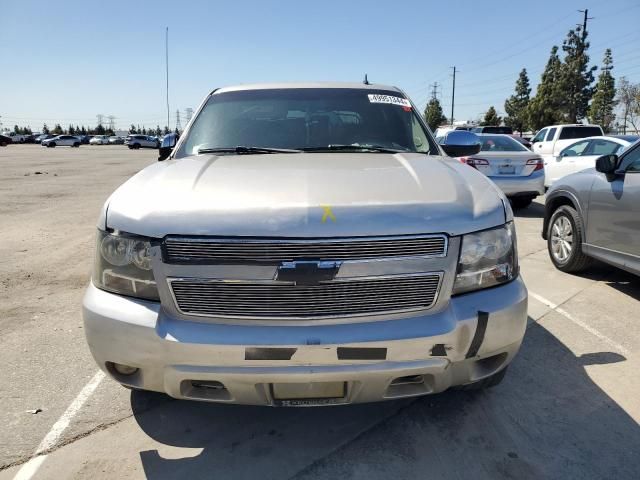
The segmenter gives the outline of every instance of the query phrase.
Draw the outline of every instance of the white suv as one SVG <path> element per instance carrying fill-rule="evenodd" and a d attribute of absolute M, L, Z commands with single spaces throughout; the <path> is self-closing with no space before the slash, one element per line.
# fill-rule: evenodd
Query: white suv
<path fill-rule="evenodd" d="M 159 142 L 157 138 L 150 136 L 138 134 L 128 135 L 124 142 L 130 149 L 149 148 L 159 148 Z"/>
<path fill-rule="evenodd" d="M 594 136 L 599 136 L 603 135 L 602 127 L 596 125 L 574 124 L 568 124 L 566 125 L 557 125 L 546 127 L 540 130 L 531 141 L 532 145 L 531 149 L 535 153 L 543 157 L 546 166 L 551 162 L 555 161 L 555 157 L 559 155 L 560 151 L 571 144 L 578 139 Z"/>

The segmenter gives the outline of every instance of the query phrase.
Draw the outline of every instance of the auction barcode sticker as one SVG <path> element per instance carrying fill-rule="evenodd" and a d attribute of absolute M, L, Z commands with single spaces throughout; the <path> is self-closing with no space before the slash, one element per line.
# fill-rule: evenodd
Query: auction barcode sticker
<path fill-rule="evenodd" d="M 370 103 L 382 103 L 396 105 L 404 107 L 411 107 L 411 103 L 407 99 L 399 97 L 387 95 L 377 94 L 368 94 L 368 96 Z"/>

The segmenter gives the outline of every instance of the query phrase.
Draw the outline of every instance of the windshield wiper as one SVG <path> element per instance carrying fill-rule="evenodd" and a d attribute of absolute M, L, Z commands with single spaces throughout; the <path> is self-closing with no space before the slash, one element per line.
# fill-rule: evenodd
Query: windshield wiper
<path fill-rule="evenodd" d="M 303 150 L 291 149 L 281 149 L 277 148 L 257 147 L 237 146 L 235 147 L 202 148 L 198 149 L 198 154 L 215 153 L 224 153 L 247 154 L 260 154 L 283 153 L 299 153 Z"/>
<path fill-rule="evenodd" d="M 409 150 L 395 149 L 372 145 L 352 145 L 332 144 L 332 145 L 312 147 L 307 147 L 299 149 L 305 152 L 313 152 L 336 151 L 346 151 L 350 150 L 383 153 L 396 153 L 409 152 Z"/>

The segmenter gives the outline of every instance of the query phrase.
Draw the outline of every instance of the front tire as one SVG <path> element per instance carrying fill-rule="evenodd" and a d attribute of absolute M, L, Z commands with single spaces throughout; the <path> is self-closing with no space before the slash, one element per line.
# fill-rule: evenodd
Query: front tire
<path fill-rule="evenodd" d="M 549 255 L 555 267 L 561 271 L 568 273 L 576 273 L 586 270 L 592 262 L 591 258 L 586 255 L 582 252 L 582 238 L 584 230 L 582 219 L 577 211 L 569 205 L 563 205 L 556 210 L 551 217 L 547 232 L 547 242 Z"/>
<path fill-rule="evenodd" d="M 77 143 L 77 142 L 73 144 L 73 147 L 78 148 L 79 148 L 80 144 L 81 143 Z"/>
<path fill-rule="evenodd" d="M 135 149 L 140 149 L 141 145 L 140 147 L 140 144 L 134 144 L 133 147 Z"/>
<path fill-rule="evenodd" d="M 56 147 L 56 143 L 54 142 L 52 142 L 48 144 L 49 149 L 50 148 L 54 148 Z"/>

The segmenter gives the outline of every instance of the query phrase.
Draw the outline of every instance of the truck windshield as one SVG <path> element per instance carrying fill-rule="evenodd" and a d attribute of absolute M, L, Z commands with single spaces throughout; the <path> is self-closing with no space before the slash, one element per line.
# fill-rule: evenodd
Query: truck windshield
<path fill-rule="evenodd" d="M 407 99 L 398 92 L 370 89 L 344 88 L 285 88 L 232 91 L 212 95 L 194 121 L 176 157 L 180 157 L 218 149 L 227 149 L 233 151 L 236 147 L 251 148 L 338 152 L 350 151 L 349 146 L 353 146 L 353 152 L 369 152 L 386 153 L 391 151 L 429 153 L 439 152 Z"/>

